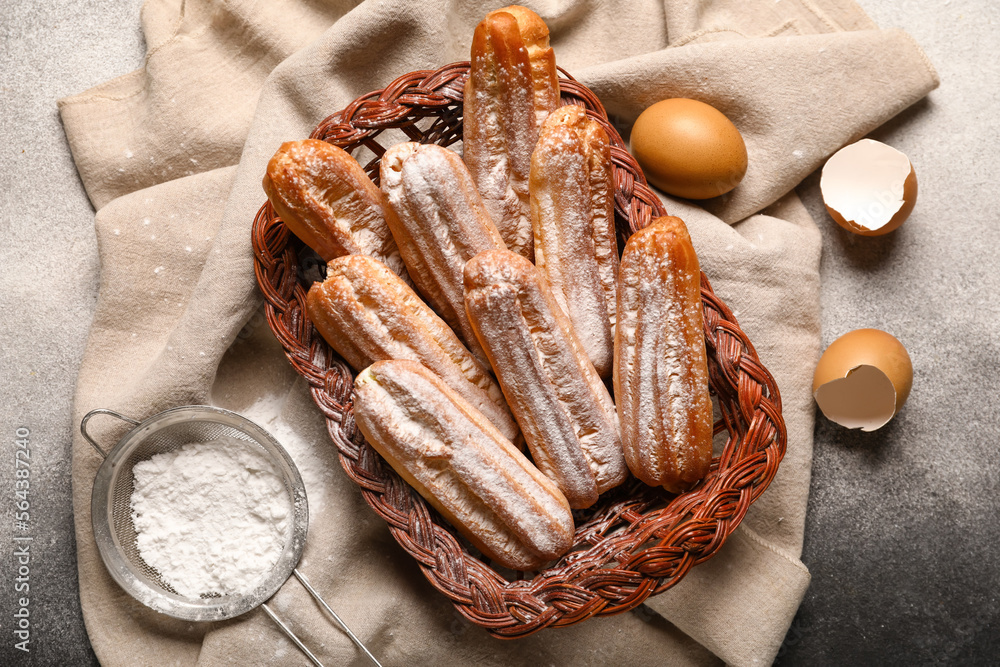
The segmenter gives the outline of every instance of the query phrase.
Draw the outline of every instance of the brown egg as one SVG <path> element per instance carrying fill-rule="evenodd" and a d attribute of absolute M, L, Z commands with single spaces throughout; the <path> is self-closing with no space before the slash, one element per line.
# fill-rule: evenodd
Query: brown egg
<path fill-rule="evenodd" d="M 690 199 L 706 199 L 729 192 L 741 181 L 747 170 L 747 150 L 741 134 L 726 116 L 710 105 L 693 99 L 675 98 L 657 102 L 641 113 L 631 130 L 630 149 L 651 184 L 669 194 Z"/>
<path fill-rule="evenodd" d="M 863 139 L 841 149 L 828 159 L 823 168 L 820 184 L 821 191 L 828 213 L 842 227 L 858 235 L 873 236 L 885 234 L 898 228 L 912 212 L 917 196 L 917 182 L 914 169 L 905 154 L 883 143 L 869 139 Z"/>
<path fill-rule="evenodd" d="M 814 398 L 825 416 L 832 421 L 848 428 L 860 428 L 864 431 L 873 431 L 888 423 L 902 407 L 910 393 L 913 377 L 912 363 L 906 349 L 894 336 L 878 329 L 859 329 L 847 333 L 835 340 L 824 352 L 814 372 L 813 387 Z"/>

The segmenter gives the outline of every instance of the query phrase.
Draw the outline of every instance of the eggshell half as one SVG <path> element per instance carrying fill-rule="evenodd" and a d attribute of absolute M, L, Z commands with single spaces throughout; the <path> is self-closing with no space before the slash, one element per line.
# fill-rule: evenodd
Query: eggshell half
<path fill-rule="evenodd" d="M 917 182 L 915 172 L 907 156 L 896 149 L 875 140 L 863 139 L 838 150 L 824 165 L 820 182 L 820 188 L 828 213 L 842 227 L 854 233 L 865 236 L 876 236 L 892 232 L 905 221 L 913 210 L 917 196 Z"/>
<path fill-rule="evenodd" d="M 911 359 L 902 344 L 892 335 L 878 329 L 858 329 L 845 334 L 834 341 L 823 354 L 814 372 L 813 387 L 814 398 L 825 416 L 832 421 L 848 428 L 859 428 L 864 431 L 874 431 L 889 422 L 902 407 L 909 395 L 912 386 L 913 372 Z"/>
<path fill-rule="evenodd" d="M 748 163 L 747 151 L 742 135 L 732 122 L 721 112 L 706 103 L 691 99 L 675 98 L 655 103 L 642 112 L 633 126 L 630 141 L 630 149 L 651 184 L 669 194 L 690 199 L 705 199 L 721 195 L 735 188 L 745 175 Z"/>

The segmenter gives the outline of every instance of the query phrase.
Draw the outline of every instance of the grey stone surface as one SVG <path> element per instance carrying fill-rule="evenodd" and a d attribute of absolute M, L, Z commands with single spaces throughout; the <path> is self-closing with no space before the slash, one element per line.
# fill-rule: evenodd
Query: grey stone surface
<path fill-rule="evenodd" d="M 145 52 L 139 24 L 140 0 L 64 2 L 24 0 L 0 1 L 0 227 L 4 239 L 0 250 L 0 370 L 3 380 L 0 390 L 0 551 L 0 665 L 96 665 L 83 625 L 79 600 L 70 489 L 71 404 L 77 371 L 96 302 L 98 268 L 93 211 L 77 175 L 58 117 L 56 100 L 140 67 Z M 15 440 L 18 427 L 30 429 L 29 529 L 15 529 Z M 21 597 L 28 597 L 30 640 L 28 654 L 15 648 L 14 627 Z M 27 544 L 30 556 L 28 580 L 17 582 L 12 574 L 20 567 L 11 551 Z M 41 348 L 46 360 L 30 367 L 20 361 Z M 28 591 L 14 589 L 18 583 L 28 584 Z M 31 537 L 32 541 L 13 541 L 12 537 Z"/>
<path fill-rule="evenodd" d="M 799 188 L 810 210 L 822 227 L 821 294 L 824 347 L 846 331 L 864 327 L 881 328 L 897 336 L 907 347 L 916 370 L 912 394 L 903 411 L 886 427 L 874 433 L 848 432 L 819 416 L 815 433 L 813 474 L 803 558 L 814 580 L 779 657 L 778 665 L 997 665 L 1000 630 L 1000 542 L 997 447 L 1000 431 L 995 413 L 1000 382 L 1000 302 L 997 298 L 1000 238 L 995 181 L 1000 143 L 1000 61 L 994 52 L 1000 41 L 1000 7 L 993 3 L 959 0 L 941 2 L 858 0 L 880 26 L 905 28 L 923 47 L 942 78 L 939 90 L 871 135 L 907 153 L 920 182 L 918 200 L 911 218 L 898 230 L 884 237 L 862 238 L 841 230 L 824 212 L 816 173 Z"/>
<path fill-rule="evenodd" d="M 851 329 L 877 326 L 896 334 L 909 349 L 915 368 L 914 390 L 905 410 L 887 427 L 872 434 L 847 431 L 818 418 L 804 557 L 814 580 L 777 660 L 779 665 L 906 664 L 995 665 L 1000 633 L 1000 558 L 997 554 L 1000 465 L 995 452 L 1000 433 L 993 411 L 1000 382 L 996 256 L 1000 240 L 994 172 L 1000 164 L 1000 58 L 1000 7 L 984 0 L 859 0 L 880 26 L 906 28 L 925 49 L 942 77 L 942 88 L 873 135 L 910 155 L 921 185 L 913 217 L 898 231 L 884 238 L 858 238 L 838 229 L 824 212 L 814 174 L 798 190 L 823 229 L 822 292 L 824 344 Z M 2 521 L 0 525 L 0 665 L 83 665 L 93 663 L 79 609 L 69 488 L 70 407 L 77 368 L 96 299 L 97 262 L 92 210 L 76 175 L 58 119 L 55 101 L 140 66 L 144 47 L 138 21 L 141 0 L 84 1 L 70 4 L 45 0 L 0 1 L 0 230 L 15 242 L 0 244 L 0 366 L 3 370 L 0 406 Z M 31 536 L 31 654 L 13 649 L 13 615 L 18 607 L 12 579 L 14 536 Z M 15 433 L 19 426 L 31 429 L 30 530 L 12 528 Z M 46 362 L 30 368 L 17 361 L 41 346 L 48 354 Z M 72 247 L 71 261 L 50 249 Z"/>

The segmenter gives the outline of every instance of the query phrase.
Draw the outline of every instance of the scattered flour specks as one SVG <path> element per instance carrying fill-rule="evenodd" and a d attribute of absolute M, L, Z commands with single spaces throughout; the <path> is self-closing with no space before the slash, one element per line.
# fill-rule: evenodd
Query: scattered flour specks
<path fill-rule="evenodd" d="M 241 411 L 244 416 L 265 428 L 283 447 L 292 459 L 302 478 L 305 486 L 309 505 L 310 520 L 314 519 L 325 504 L 331 477 L 335 471 L 318 452 L 318 448 L 328 448 L 332 445 L 324 439 L 318 442 L 303 435 L 301 428 L 287 422 L 280 417 L 284 397 L 271 395 L 258 400 L 247 409 Z"/>

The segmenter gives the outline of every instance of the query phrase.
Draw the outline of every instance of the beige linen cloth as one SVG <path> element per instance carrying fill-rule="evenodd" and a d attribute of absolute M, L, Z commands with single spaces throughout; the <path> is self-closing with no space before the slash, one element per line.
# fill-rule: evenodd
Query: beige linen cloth
<path fill-rule="evenodd" d="M 474 25 L 499 4 L 463 0 L 277 0 L 148 0 L 141 15 L 149 52 L 144 68 L 60 103 L 62 118 L 80 174 L 95 207 L 101 266 L 100 296 L 75 396 L 75 419 L 100 406 L 142 419 L 170 406 L 207 402 L 244 412 L 270 429 L 288 448 L 307 481 L 312 521 L 301 569 L 385 665 L 636 665 L 769 664 L 774 658 L 810 579 L 800 560 L 810 470 L 814 406 L 808 389 L 819 345 L 819 231 L 792 189 L 838 147 L 867 133 L 935 88 L 938 78 L 918 46 L 901 30 L 879 30 L 851 0 L 638 0 L 626 3 L 562 0 L 528 2 L 549 24 L 558 63 L 598 93 L 610 113 L 626 126 L 649 104 L 667 97 L 695 97 L 727 113 L 746 138 L 750 167 L 736 191 L 700 206 L 664 199 L 667 209 L 688 221 L 705 271 L 735 313 L 782 389 L 789 448 L 776 479 L 715 559 L 693 569 L 679 585 L 635 611 L 513 641 L 496 640 L 464 619 L 430 586 L 342 472 L 318 412 L 261 318 L 248 230 L 264 196 L 259 184 L 266 162 L 282 141 L 306 137 L 318 120 L 403 73 L 467 59 Z M 177 622 L 146 609 L 117 588 L 100 561 L 91 531 L 90 490 L 100 458 L 78 435 L 74 444 L 73 481 L 82 607 L 93 648 L 104 665 L 306 665 L 307 661 L 259 610 L 221 624 Z M 292 579 L 272 603 L 327 665 L 365 664 L 362 656 Z M 123 431 L 112 423 L 94 421 L 98 436 L 110 446 Z"/>

